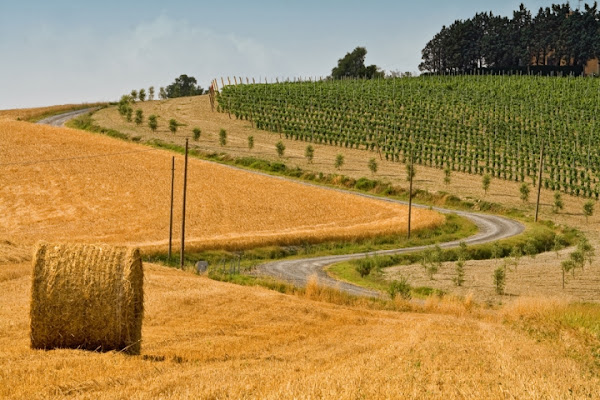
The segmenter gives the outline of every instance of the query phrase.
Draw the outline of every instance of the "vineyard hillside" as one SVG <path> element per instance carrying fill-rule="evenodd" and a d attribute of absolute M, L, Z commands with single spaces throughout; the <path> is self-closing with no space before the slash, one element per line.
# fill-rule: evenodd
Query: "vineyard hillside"
<path fill-rule="evenodd" d="M 534 182 L 538 176 L 540 154 L 544 148 L 543 188 L 596 199 L 600 197 L 600 132 L 596 119 L 599 109 L 600 80 L 587 78 L 566 78 L 562 79 L 524 76 L 467 76 L 445 77 L 435 76 L 406 79 L 322 81 L 226 86 L 218 97 L 219 109 L 238 118 L 251 121 L 258 128 L 280 133 L 286 137 L 307 142 L 374 151 L 389 160 L 404 162 L 412 156 L 418 165 L 491 176 L 515 182 Z"/>

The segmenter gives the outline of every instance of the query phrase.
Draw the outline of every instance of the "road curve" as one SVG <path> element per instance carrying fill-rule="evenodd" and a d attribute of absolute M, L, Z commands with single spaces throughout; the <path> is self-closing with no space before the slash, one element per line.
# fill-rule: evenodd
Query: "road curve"
<path fill-rule="evenodd" d="M 97 108 L 86 108 L 79 110 L 73 111 L 52 116 L 41 120 L 36 123 L 41 124 L 54 126 L 61 127 L 65 125 L 68 121 L 76 117 L 87 113 Z"/>
<path fill-rule="evenodd" d="M 306 285 L 308 279 L 315 274 L 318 278 L 320 284 L 337 288 L 353 295 L 373 297 L 380 296 L 378 292 L 333 279 L 325 273 L 324 268 L 332 264 L 377 254 L 383 255 L 407 253 L 422 250 L 430 246 L 420 246 L 407 248 L 378 251 L 374 252 L 327 256 L 299 259 L 275 261 L 257 266 L 257 273 L 271 276 L 301 286 Z M 499 216 L 463 211 L 445 209 L 437 207 L 432 207 L 433 210 L 446 214 L 453 213 L 471 220 L 478 228 L 478 232 L 471 237 L 439 244 L 443 248 L 457 247 L 461 241 L 471 245 L 486 243 L 518 235 L 524 231 L 524 225 L 514 220 Z M 87 108 L 50 117 L 39 121 L 38 123 L 56 126 L 62 126 L 69 120 L 78 116 L 94 110 L 94 108 Z M 363 193 L 350 192 L 345 190 L 325 187 L 308 182 L 293 180 L 298 183 L 310 186 L 314 186 L 327 190 L 339 191 L 378 200 L 407 205 L 407 202 L 393 199 L 379 197 Z M 245 169 L 233 166 L 226 166 L 230 168 L 279 179 L 288 180 L 288 178 L 270 175 L 262 172 Z M 413 204 L 414 207 L 423 208 L 431 208 L 423 205 Z"/>
<path fill-rule="evenodd" d="M 316 275 L 320 284 L 338 289 L 353 295 L 372 297 L 380 297 L 378 292 L 333 279 L 323 269 L 332 264 L 373 255 L 383 255 L 407 253 L 422 250 L 430 246 L 418 246 L 414 247 L 379 251 L 374 252 L 327 256 L 300 259 L 276 261 L 261 265 L 257 267 L 258 273 L 271 276 L 291 283 L 298 286 L 304 286 L 310 276 Z M 478 232 L 471 237 L 439 244 L 443 248 L 457 247 L 461 241 L 471 245 L 486 243 L 514 236 L 523 232 L 525 228 L 521 223 L 504 217 L 463 211 L 450 210 L 434 207 L 433 210 L 443 213 L 453 213 L 471 220 L 478 228 Z M 389 199 L 381 199 L 377 197 L 363 194 L 359 195 L 402 204 L 407 204 L 406 202 Z M 424 206 L 414 205 L 421 208 L 430 208 Z"/>

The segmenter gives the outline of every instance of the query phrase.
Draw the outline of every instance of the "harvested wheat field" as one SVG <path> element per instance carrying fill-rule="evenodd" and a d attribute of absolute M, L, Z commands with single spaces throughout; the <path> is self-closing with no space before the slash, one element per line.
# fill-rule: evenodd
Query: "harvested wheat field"
<path fill-rule="evenodd" d="M 0 195 L 0 240 L 20 245 L 30 245 L 38 240 L 115 243 L 145 247 L 165 247 L 168 242 L 171 164 L 172 153 L 70 129 L 55 128 L 14 121 L 1 121 L 0 126 L 0 175 L 3 185 Z M 188 175 L 188 195 L 186 234 L 187 243 L 196 248 L 222 248 L 240 249 L 250 246 L 358 238 L 405 231 L 407 207 L 258 175 L 203 161 L 191 159 Z M 415 210 L 413 219 L 418 230 L 442 223 L 444 218 L 437 213 L 425 210 Z M 176 160 L 176 238 L 180 219 L 183 156 L 177 155 Z"/>
<path fill-rule="evenodd" d="M 541 343 L 502 323 L 500 313 L 477 317 L 460 304 L 455 304 L 449 312 L 456 315 L 434 314 L 375 311 L 349 306 L 340 306 L 255 288 L 242 287 L 213 281 L 187 273 L 154 265 L 147 266 L 145 273 L 145 315 L 141 356 L 129 356 L 118 352 L 96 353 L 77 350 L 30 350 L 29 345 L 28 316 L 31 266 L 19 265 L 19 275 L 0 282 L 0 398 L 26 399 L 49 398 L 99 399 L 194 398 L 258 398 L 262 399 L 303 398 L 353 399 L 358 398 L 481 398 L 494 399 L 517 398 L 594 398 L 600 396 L 600 380 L 583 360 L 569 357 L 577 343 L 573 336 L 566 336 L 557 343 Z"/>

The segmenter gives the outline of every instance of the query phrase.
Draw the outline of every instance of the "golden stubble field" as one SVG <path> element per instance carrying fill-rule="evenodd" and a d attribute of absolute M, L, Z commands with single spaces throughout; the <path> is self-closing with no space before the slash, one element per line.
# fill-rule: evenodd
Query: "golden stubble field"
<path fill-rule="evenodd" d="M 204 277 L 147 263 L 145 270 L 145 316 L 141 356 L 129 356 L 114 352 L 102 354 L 73 350 L 36 351 L 29 349 L 29 307 L 31 264 L 14 261 L 28 254 L 28 244 L 36 239 L 141 243 L 161 243 L 168 218 L 162 213 L 168 198 L 170 154 L 142 147 L 102 137 L 56 128 L 34 127 L 21 123 L 0 123 L 0 146 L 10 146 L 10 152 L 0 151 L 0 163 L 84 157 L 115 152 L 108 162 L 101 157 L 22 165 L 1 169 L 0 220 L 2 248 L 6 255 L 12 250 L 22 252 L 0 262 L 0 398 L 17 399 L 57 398 L 92 399 L 200 398 L 207 399 L 234 398 L 260 399 L 301 398 L 355 399 L 360 398 L 599 398 L 600 379 L 587 362 L 571 355 L 581 342 L 577 334 L 562 336 L 556 341 L 539 341 L 503 323 L 513 311 L 474 311 L 468 303 L 428 304 L 418 312 L 373 311 L 359 306 L 339 306 L 310 297 L 289 296 L 259 288 L 242 287 L 208 280 Z M 286 207 L 264 201 L 260 205 L 270 212 L 289 208 L 324 223 L 327 216 L 334 226 L 341 207 L 350 207 L 345 219 L 358 213 L 355 225 L 341 225 L 341 230 L 361 226 L 365 212 L 386 218 L 396 209 L 380 208 L 376 201 L 352 214 L 353 195 L 324 210 L 313 208 L 321 198 L 309 188 L 266 178 L 262 185 L 242 185 L 236 196 L 251 196 L 252 189 L 273 190 Z M 233 220 L 234 210 L 224 198 L 216 196 L 225 221 Z M 239 172 L 213 165 L 219 173 L 234 175 L 225 180 L 209 181 L 227 187 Z M 287 204 L 291 192 L 302 191 L 301 205 Z M 206 162 L 192 161 L 192 175 L 204 170 Z M 540 304 L 523 302 L 523 308 L 540 313 Z M 239 215 L 237 221 L 258 221 L 258 217 Z M 193 232 L 204 234 L 197 216 Z M 559 308 L 565 303 L 542 302 L 546 307 Z M 266 231 L 273 230 L 275 221 L 266 219 Z M 191 197 L 205 195 L 199 186 Z M 291 227 L 297 220 L 276 222 Z M 254 222 L 257 232 L 265 228 L 260 222 Z M 325 201 L 337 195 L 327 191 Z M 261 180 L 252 174 L 252 183 Z"/>
<path fill-rule="evenodd" d="M 0 126 L 0 176 L 3 185 L 0 194 L 0 241 L 23 245 L 31 245 L 38 240 L 117 243 L 164 249 L 168 242 L 171 165 L 172 153 L 70 129 L 61 129 L 13 121 L 1 121 Z M 404 231 L 406 227 L 407 207 L 250 173 L 190 158 L 188 177 L 188 197 L 186 228 L 187 243 L 194 248 L 223 248 L 240 249 L 260 245 L 314 242 L 330 239 L 350 239 Z M 180 230 L 183 157 L 176 155 L 176 169 L 175 238 Z M 425 210 L 415 210 L 414 219 L 416 228 L 425 228 L 441 223 L 444 219 L 439 214 Z"/>
<path fill-rule="evenodd" d="M 473 316 L 458 304 L 451 313 L 433 309 L 431 313 L 373 311 L 356 307 L 340 306 L 255 288 L 242 287 L 213 281 L 184 272 L 146 264 L 146 313 L 143 330 L 142 355 L 130 356 L 113 352 L 104 354 L 73 350 L 36 351 L 29 349 L 28 322 L 30 280 L 29 265 L 21 265 L 22 276 L 0 282 L 0 399 L 135 399 L 158 398 L 189 399 L 241 399 L 324 398 L 328 399 L 385 398 L 479 398 L 494 399 L 597 398 L 600 394 L 600 380 L 586 364 L 567 355 L 577 341 L 569 337 L 555 347 L 537 341 L 501 323 L 502 317 L 496 314 Z"/>

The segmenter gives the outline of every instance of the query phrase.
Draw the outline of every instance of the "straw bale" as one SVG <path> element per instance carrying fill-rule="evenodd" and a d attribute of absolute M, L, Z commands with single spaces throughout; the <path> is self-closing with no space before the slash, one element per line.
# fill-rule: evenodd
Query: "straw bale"
<path fill-rule="evenodd" d="M 143 270 L 139 250 L 130 248 L 103 245 L 61 244 L 38 243 L 33 262 L 32 294 L 30 315 L 31 323 L 31 347 L 37 349 L 74 348 L 98 351 L 118 350 L 133 354 L 139 354 L 141 345 L 141 333 L 143 314 Z"/>

